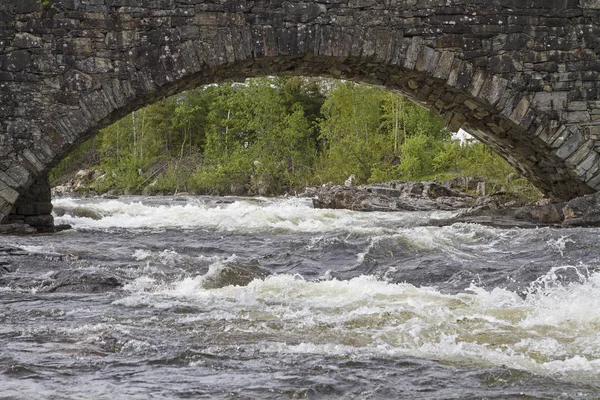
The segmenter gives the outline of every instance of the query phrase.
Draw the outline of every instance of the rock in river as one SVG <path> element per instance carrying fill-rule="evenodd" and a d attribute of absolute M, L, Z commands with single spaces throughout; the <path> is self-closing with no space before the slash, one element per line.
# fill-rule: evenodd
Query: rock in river
<path fill-rule="evenodd" d="M 347 209 L 357 211 L 414 211 L 451 210 L 469 207 L 474 203 L 474 197 L 451 189 L 434 182 L 410 182 L 394 181 L 388 183 L 356 187 L 340 186 L 324 186 L 310 193 L 313 197 L 313 207 L 318 208 Z"/>

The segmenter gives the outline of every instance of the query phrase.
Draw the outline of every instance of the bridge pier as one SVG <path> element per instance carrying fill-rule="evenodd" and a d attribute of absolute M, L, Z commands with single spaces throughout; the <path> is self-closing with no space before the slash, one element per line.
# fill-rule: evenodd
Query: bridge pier
<path fill-rule="evenodd" d="M 54 230 L 54 217 L 51 215 L 53 207 L 51 201 L 51 189 L 48 176 L 47 174 L 43 174 L 38 177 L 24 193 L 20 195 L 13 207 L 12 211 L 6 216 L 2 222 L 4 224 L 23 223 L 36 228 L 39 232 L 50 231 Z"/>

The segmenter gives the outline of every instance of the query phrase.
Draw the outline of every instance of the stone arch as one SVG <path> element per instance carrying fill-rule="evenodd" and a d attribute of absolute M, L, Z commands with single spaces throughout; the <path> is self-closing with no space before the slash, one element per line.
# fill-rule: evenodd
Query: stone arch
<path fill-rule="evenodd" d="M 162 97 L 203 84 L 262 75 L 287 74 L 341 78 L 383 86 L 404 95 L 440 115 L 453 130 L 461 126 L 495 150 L 547 194 L 562 200 L 597 191 L 600 186 L 600 157 L 595 150 L 596 127 L 591 108 L 598 102 L 595 82 L 582 80 L 594 76 L 596 52 L 586 47 L 586 34 L 569 42 L 569 50 L 557 50 L 554 62 L 541 43 L 524 41 L 527 21 L 534 21 L 529 7 L 520 9 L 510 1 L 482 1 L 475 5 L 449 6 L 444 2 L 433 0 L 388 1 L 350 0 L 329 3 L 273 1 L 129 0 L 103 0 L 91 5 L 75 0 L 56 0 L 52 9 L 44 9 L 34 0 L 0 6 L 15 19 L 10 50 L 0 52 L 0 73 L 7 70 L 13 80 L 2 82 L 3 114 L 8 116 L 0 129 L 0 213 L 38 225 L 50 224 L 47 172 L 76 146 L 119 118 Z M 563 18 L 553 7 L 559 4 L 567 8 L 566 14 L 581 15 L 577 24 L 565 20 L 571 30 L 597 28 L 592 21 L 600 12 L 592 6 L 587 8 L 572 0 L 557 0 L 538 5 L 547 15 L 544 27 Z M 580 68 L 570 79 L 576 84 L 559 84 L 570 61 Z M 557 48 L 563 46 L 557 33 Z M 547 31 L 542 44 L 548 45 Z M 39 19 L 24 17 L 29 13 Z"/>

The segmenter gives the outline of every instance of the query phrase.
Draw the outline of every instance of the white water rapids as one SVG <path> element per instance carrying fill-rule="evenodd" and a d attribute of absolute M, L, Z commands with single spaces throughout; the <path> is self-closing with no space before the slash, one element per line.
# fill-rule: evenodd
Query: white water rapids
<path fill-rule="evenodd" d="M 206 367 L 217 363 L 209 377 L 240 398 L 398 398 L 481 398 L 491 395 L 507 398 L 519 393 L 537 398 L 594 398 L 600 376 L 600 252 L 596 248 L 599 230 L 497 229 L 475 225 L 427 226 L 430 218 L 447 217 L 449 213 L 360 213 L 341 210 L 314 210 L 306 199 L 218 199 L 190 197 L 182 200 L 139 198 L 114 199 L 58 199 L 53 202 L 61 214 L 56 223 L 72 223 L 74 230 L 48 238 L 2 238 L 3 244 L 17 247 L 39 264 L 53 255 L 65 256 L 23 284 L 17 280 L 0 280 L 0 299 L 10 306 L 0 313 L 6 326 L 0 330 L 0 344 L 9 350 L 3 356 L 29 369 L 53 369 L 46 358 L 17 356 L 26 347 L 17 336 L 34 338 L 45 332 L 56 338 L 68 338 L 70 351 L 88 365 L 135 364 L 143 384 L 127 383 L 131 397 L 143 397 L 154 376 L 145 362 L 156 358 L 183 374 L 180 384 L 190 390 L 206 377 Z M 45 292 L 61 261 L 71 270 L 116 275 L 122 286 L 83 300 L 68 297 L 44 306 Z M 380 378 L 385 364 L 414 363 L 431 381 L 428 395 L 411 388 L 417 384 L 409 373 Z M 0 388 L 14 398 L 40 390 L 58 390 L 50 383 L 19 384 L 11 374 Z M 69 359 L 62 344 L 50 349 L 58 368 Z M 217 372 L 239 367 L 249 375 L 237 381 Z M 79 398 L 86 390 L 64 390 L 61 397 Z M 32 306 L 41 317 L 22 319 L 16 313 L 29 313 Z M 110 390 L 93 386 L 95 395 L 111 397 Z M 288 378 L 281 377 L 267 360 L 279 366 Z M 101 372 L 95 372 L 101 382 L 112 380 Z M 348 362 L 364 363 L 358 373 Z M 172 382 L 163 376 L 159 380 L 165 389 Z M 209 399 L 222 396 L 207 389 Z M 27 269 L 16 265 L 13 275 Z M 99 358 L 92 351 L 110 354 Z M 343 381 L 346 373 L 355 383 Z M 457 375 L 463 383 L 452 383 Z"/>

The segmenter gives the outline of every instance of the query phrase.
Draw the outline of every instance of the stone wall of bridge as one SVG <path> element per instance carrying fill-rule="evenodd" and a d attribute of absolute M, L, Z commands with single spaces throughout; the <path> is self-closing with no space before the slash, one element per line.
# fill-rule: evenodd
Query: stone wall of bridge
<path fill-rule="evenodd" d="M 37 0 L 4 0 L 0 5 L 0 217 L 5 221 L 26 219 L 37 225 L 51 224 L 45 190 L 48 170 L 80 143 L 128 113 L 162 97 L 203 84 L 262 75 L 287 74 L 341 78 L 378 85 L 397 91 L 441 115 L 452 130 L 462 127 L 494 149 L 547 194 L 559 199 L 568 199 L 600 190 L 600 99 L 598 79 L 600 72 L 600 0 L 323 0 L 303 1 L 259 0 L 54 0 L 46 7 Z"/>

